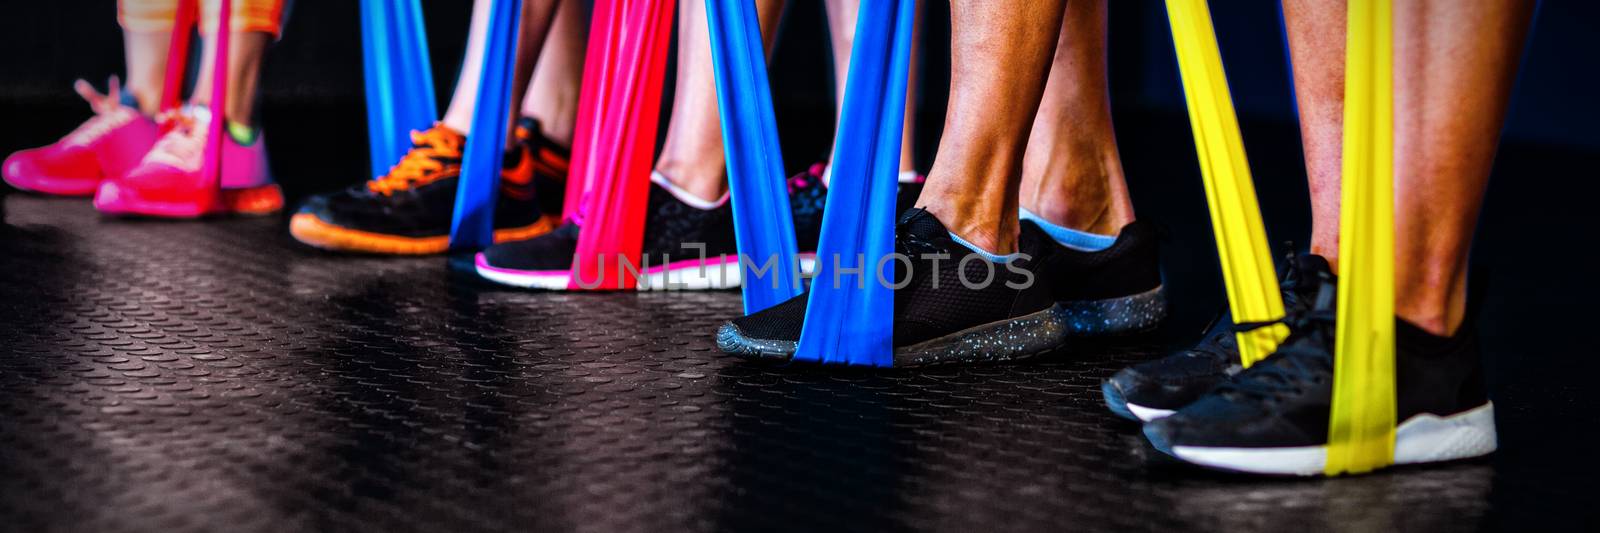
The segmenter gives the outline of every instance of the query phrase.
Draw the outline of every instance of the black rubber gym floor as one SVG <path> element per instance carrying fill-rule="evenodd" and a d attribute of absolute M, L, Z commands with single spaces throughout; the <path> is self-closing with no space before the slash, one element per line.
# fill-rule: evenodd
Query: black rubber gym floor
<path fill-rule="evenodd" d="M 1565 486 L 1582 437 L 1519 448 L 1514 436 L 1587 409 L 1576 389 L 1500 391 L 1497 399 L 1505 449 L 1495 459 L 1332 480 L 1264 480 L 1209 474 L 1159 460 L 1128 424 L 1104 411 L 1096 385 L 1122 365 L 1158 353 L 1158 345 L 1083 346 L 1036 363 L 912 371 L 766 367 L 726 357 L 711 342 L 715 326 L 739 312 L 738 292 L 574 295 L 497 290 L 450 273 L 444 259 L 346 258 L 295 245 L 276 217 L 198 223 L 102 220 L 84 201 L 7 196 L 0 266 L 0 527 L 9 530 L 514 530 L 655 531 L 680 530 L 1287 530 L 1455 530 L 1522 525 L 1532 519 L 1581 519 L 1590 491 Z"/>
<path fill-rule="evenodd" d="M 23 531 L 60 530 L 553 530 L 612 531 L 729 530 L 1215 530 L 1358 529 L 1454 530 L 1527 525 L 1532 520 L 1583 520 L 1594 494 L 1574 477 L 1584 432 L 1548 429 L 1594 407 L 1577 388 L 1502 387 L 1497 393 L 1504 450 L 1489 460 L 1331 480 L 1269 480 L 1208 474 L 1160 460 L 1137 436 L 1136 427 L 1105 412 L 1096 384 L 1123 364 L 1157 353 L 1155 345 L 1083 346 L 1036 363 L 907 371 L 849 371 L 752 365 L 717 352 L 711 333 L 740 310 L 737 293 L 560 294 L 497 290 L 451 273 L 445 260 L 334 256 L 298 246 L 283 232 L 280 218 L 185 223 L 102 220 L 85 201 L 8 195 L 0 246 L 0 528 Z"/>

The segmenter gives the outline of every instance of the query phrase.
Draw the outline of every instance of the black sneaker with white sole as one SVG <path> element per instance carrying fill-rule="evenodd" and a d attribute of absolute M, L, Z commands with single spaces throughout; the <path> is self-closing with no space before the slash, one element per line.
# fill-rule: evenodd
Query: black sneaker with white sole
<path fill-rule="evenodd" d="M 700 290 L 738 287 L 741 279 L 730 206 L 725 196 L 720 202 L 708 203 L 674 190 L 661 174 L 654 174 L 648 200 L 641 260 L 639 265 L 623 265 L 619 258 L 605 258 L 604 268 L 631 277 L 637 269 L 638 289 L 643 290 Z M 547 234 L 535 238 L 494 245 L 475 256 L 475 267 L 478 274 L 487 280 L 516 287 L 566 291 L 571 284 L 573 256 L 577 249 L 580 226 L 569 221 Z M 578 280 L 591 285 L 598 280 Z"/>
<path fill-rule="evenodd" d="M 1197 399 L 1241 369 L 1236 333 L 1259 325 L 1237 326 L 1225 315 L 1210 326 L 1206 334 L 1198 344 L 1157 359 L 1133 365 L 1118 372 L 1101 384 L 1106 406 L 1117 416 L 1140 421 L 1147 421 L 1166 416 Z M 1288 260 L 1280 284 L 1282 297 L 1287 315 L 1301 314 L 1310 311 L 1321 283 L 1335 281 L 1326 259 L 1315 255 L 1297 255 Z M 1294 320 L 1284 320 L 1291 328 Z"/>
<path fill-rule="evenodd" d="M 1146 423 L 1144 433 L 1156 449 L 1187 462 L 1213 469 L 1261 474 L 1306 476 L 1322 474 L 1325 465 L 1333 382 L 1334 284 L 1324 284 L 1317 308 L 1300 316 L 1295 332 L 1274 354 L 1235 375 L 1199 399 L 1170 416 Z M 1477 339 L 1468 324 L 1452 337 L 1436 337 L 1402 320 L 1396 320 L 1396 426 L 1394 464 L 1442 462 L 1485 455 L 1497 449 L 1492 403 L 1487 396 Z"/>
<path fill-rule="evenodd" d="M 1043 262 L 1042 273 L 1052 280 L 1052 293 L 1060 312 L 1068 318 L 1069 335 L 1088 337 L 1127 334 L 1153 329 L 1166 317 L 1167 309 L 1160 270 L 1159 251 L 1159 231 L 1148 222 L 1135 221 L 1124 226 L 1109 247 L 1095 251 L 1086 251 L 1061 245 L 1052 239 L 1031 220 L 1022 220 L 1022 234 L 1036 234 L 1050 248 Z"/>
<path fill-rule="evenodd" d="M 1101 305 L 1075 307 L 1056 300 L 1059 277 L 1070 270 L 1070 265 L 1056 262 L 1054 242 L 1032 225 L 1024 225 L 1019 243 L 1025 258 L 1011 259 L 1016 263 L 1002 266 L 985 260 L 965 260 L 977 252 L 952 239 L 944 224 L 922 209 L 906 210 L 897 227 L 897 251 L 913 259 L 910 283 L 895 292 L 894 366 L 912 366 L 1024 359 L 1061 346 L 1073 335 L 1117 332 L 1117 328 L 1143 328 L 1154 324 L 1122 319 L 1123 310 L 1142 309 L 1142 315 L 1156 321 L 1164 311 L 1117 301 L 1160 289 L 1157 275 L 1153 287 L 1138 286 L 1127 289 L 1126 296 L 1098 298 Z M 759 359 L 788 361 L 797 347 L 809 295 L 801 295 L 767 310 L 728 322 L 718 332 L 718 347 L 729 353 Z M 972 289 L 962 283 L 982 281 L 994 271 L 992 282 Z M 1095 322 L 1079 311 L 1098 310 L 1106 314 Z M 936 263 L 922 257 L 929 254 L 948 254 Z M 1115 254 L 1130 254 L 1131 247 L 1113 247 Z M 904 280 L 904 273 L 897 270 L 895 280 Z M 1106 325 L 1088 327 L 1087 322 Z"/>

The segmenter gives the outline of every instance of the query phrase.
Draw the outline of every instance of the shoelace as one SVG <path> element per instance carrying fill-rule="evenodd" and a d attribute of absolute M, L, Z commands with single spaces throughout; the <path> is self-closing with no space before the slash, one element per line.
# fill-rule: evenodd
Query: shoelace
<path fill-rule="evenodd" d="M 1237 365 L 1237 339 L 1236 334 L 1242 330 L 1237 324 L 1232 327 L 1223 328 L 1206 337 L 1202 342 L 1185 351 L 1186 356 L 1202 356 L 1212 359 L 1230 359 L 1229 363 Z M 1264 323 L 1259 327 L 1264 327 L 1272 323 Z"/>
<path fill-rule="evenodd" d="M 1230 330 L 1234 333 L 1242 333 L 1279 324 L 1284 324 L 1292 328 L 1304 318 L 1302 315 L 1312 312 L 1318 305 L 1318 300 L 1324 297 L 1320 289 L 1324 283 L 1331 283 L 1333 279 L 1324 277 L 1321 273 L 1308 271 L 1299 267 L 1300 263 L 1297 253 L 1290 251 L 1287 257 L 1289 267 L 1280 286 L 1286 312 L 1284 317 L 1276 320 L 1235 323 Z M 1318 288 L 1318 295 L 1309 300 L 1303 294 L 1306 290 L 1313 287 Z"/>
<path fill-rule="evenodd" d="M 1292 251 L 1288 258 L 1290 267 L 1282 284 L 1285 301 L 1286 315 L 1278 320 L 1236 323 L 1231 329 L 1231 333 L 1239 333 L 1279 324 L 1288 326 L 1291 333 L 1274 354 L 1252 366 L 1218 388 L 1219 392 L 1237 397 L 1241 394 L 1255 399 L 1277 402 L 1286 394 L 1300 394 L 1306 382 L 1320 383 L 1332 370 L 1332 340 L 1334 332 L 1334 300 L 1337 292 L 1334 280 L 1322 273 L 1301 269 L 1299 259 Z M 1302 294 L 1314 286 L 1318 290 L 1309 300 Z"/>
<path fill-rule="evenodd" d="M 424 131 L 412 131 L 411 135 L 414 146 L 385 176 L 368 182 L 367 187 L 373 192 L 388 195 L 432 182 L 440 177 L 446 165 L 438 159 L 457 159 L 461 157 L 461 138 L 442 127 L 436 127 Z"/>
<path fill-rule="evenodd" d="M 120 83 L 117 77 L 112 76 L 108 83 L 108 92 L 104 95 L 97 94 L 84 80 L 79 80 L 75 85 L 75 89 L 90 106 L 95 115 L 68 134 L 65 138 L 68 144 L 79 146 L 90 144 L 114 129 L 128 123 L 138 114 L 121 104 L 121 92 Z"/>
<path fill-rule="evenodd" d="M 1297 262 L 1291 262 L 1295 267 L 1285 277 L 1285 292 L 1293 296 L 1293 303 L 1286 301 L 1287 315 L 1280 320 L 1238 323 L 1233 328 L 1235 332 L 1247 331 L 1280 323 L 1287 325 L 1291 332 L 1275 353 L 1235 376 L 1216 390 L 1220 393 L 1235 397 L 1243 396 L 1258 400 L 1276 403 L 1288 394 L 1300 394 L 1306 382 L 1319 384 L 1331 373 L 1333 364 L 1332 347 L 1335 319 L 1336 286 L 1334 280 L 1325 274 L 1299 271 Z M 1313 282 L 1317 288 L 1315 296 L 1308 302 L 1298 294 Z"/>
<path fill-rule="evenodd" d="M 932 274 L 932 268 L 923 268 L 924 263 L 930 262 L 923 259 L 923 254 L 943 254 L 950 257 L 949 252 L 932 242 L 921 238 L 910 230 L 910 224 L 904 223 L 897 223 L 895 230 L 895 252 L 905 256 L 910 259 L 913 265 L 908 281 L 907 287 L 919 286 L 920 280 Z M 897 276 L 890 281 L 896 282 L 900 281 Z"/>
<path fill-rule="evenodd" d="M 1316 277 L 1315 273 L 1303 271 L 1299 266 L 1298 254 L 1291 250 L 1286 259 L 1289 267 L 1280 285 L 1286 312 L 1285 317 L 1275 320 L 1236 323 L 1213 333 L 1187 352 L 1190 356 L 1205 356 L 1218 359 L 1233 358 L 1237 348 L 1237 334 L 1251 331 L 1279 324 L 1284 324 L 1293 327 L 1300 315 L 1309 312 L 1314 302 L 1306 298 L 1302 293 Z"/>
<path fill-rule="evenodd" d="M 1333 356 L 1331 351 L 1335 320 L 1332 308 L 1328 307 L 1299 314 L 1291 326 L 1294 333 L 1275 353 L 1216 388 L 1218 393 L 1237 398 L 1243 397 L 1273 403 L 1280 402 L 1285 396 L 1303 393 L 1306 383 L 1320 384 L 1330 376 L 1333 368 Z"/>
<path fill-rule="evenodd" d="M 146 162 L 167 164 L 176 167 L 197 171 L 201 163 L 207 135 L 205 123 L 210 118 L 194 116 L 195 111 L 185 112 L 174 110 L 161 115 L 157 119 L 167 131 L 157 142 L 146 157 Z"/>
<path fill-rule="evenodd" d="M 68 144 L 79 146 L 90 144 L 111 131 L 127 123 L 133 118 L 134 114 L 125 112 L 111 111 L 107 112 L 99 112 L 71 132 L 66 137 Z"/>

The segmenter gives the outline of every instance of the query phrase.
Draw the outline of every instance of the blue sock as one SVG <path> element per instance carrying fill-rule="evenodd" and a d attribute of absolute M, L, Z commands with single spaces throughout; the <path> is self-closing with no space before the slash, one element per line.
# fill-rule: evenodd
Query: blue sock
<path fill-rule="evenodd" d="M 140 104 L 136 96 L 130 91 L 125 88 L 121 92 L 119 100 L 122 105 L 132 108 L 136 110 L 140 109 Z"/>
<path fill-rule="evenodd" d="M 1019 256 L 1021 252 L 1003 255 L 1000 255 L 989 252 L 969 242 L 952 232 L 949 234 L 952 240 L 972 250 L 977 254 L 992 262 L 1004 264 L 1009 262 Z"/>
<path fill-rule="evenodd" d="M 1034 222 L 1059 244 L 1071 249 L 1088 252 L 1094 252 L 1103 250 L 1113 245 L 1118 237 L 1111 235 L 1104 235 L 1085 232 L 1064 227 L 1048 221 L 1026 209 L 1020 209 L 1020 219 Z"/>

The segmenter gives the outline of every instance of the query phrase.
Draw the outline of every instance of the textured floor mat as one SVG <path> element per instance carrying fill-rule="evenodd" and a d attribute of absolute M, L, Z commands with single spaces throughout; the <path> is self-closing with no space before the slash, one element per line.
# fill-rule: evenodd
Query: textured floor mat
<path fill-rule="evenodd" d="M 622 294 L 533 293 L 498 290 L 449 273 L 445 260 L 337 256 L 294 244 L 277 218 L 178 223 L 101 219 L 85 202 L 10 195 L 0 233 L 0 518 L 0 530 L 573 530 L 607 532 L 694 530 L 1173 530 L 1469 529 L 1561 508 L 1563 499 L 1583 496 L 1546 481 L 1535 447 L 1512 449 L 1491 461 L 1398 470 L 1353 479 L 1290 481 L 1218 476 L 1163 462 L 1146 450 L 1133 425 L 1110 416 L 1101 404 L 1097 383 L 1121 366 L 1155 353 L 1150 347 L 1080 347 L 1037 363 L 911 371 L 848 371 L 754 365 L 720 354 L 713 344 L 716 325 L 740 312 L 737 292 Z M 1498 399 L 1503 417 L 1549 417 L 1580 408 L 1581 391 L 1560 389 Z"/>

